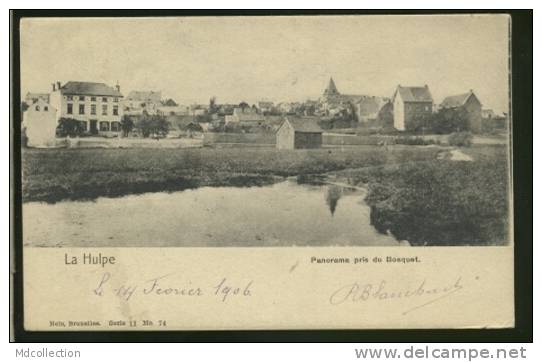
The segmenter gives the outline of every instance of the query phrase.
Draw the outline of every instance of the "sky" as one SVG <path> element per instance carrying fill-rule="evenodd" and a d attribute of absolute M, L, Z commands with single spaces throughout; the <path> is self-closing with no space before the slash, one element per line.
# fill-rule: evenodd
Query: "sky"
<path fill-rule="evenodd" d="M 440 103 L 445 96 L 464 93 L 472 89 L 485 107 L 498 112 L 508 111 L 508 17 L 504 15 L 456 15 L 388 16 L 203 17 L 133 18 L 73 18 L 23 19 L 21 25 L 21 92 L 50 92 L 52 82 L 69 80 L 103 82 L 112 86 L 118 82 L 124 95 L 133 90 L 149 90 L 162 91 L 163 97 L 172 98 L 181 104 L 208 103 L 210 97 L 216 96 L 218 103 L 237 103 L 244 101 L 253 104 L 260 100 L 283 101 L 299 101 L 319 98 L 332 76 L 340 92 L 346 94 L 362 94 L 391 97 L 398 84 L 405 86 L 429 86 L 435 102 Z"/>

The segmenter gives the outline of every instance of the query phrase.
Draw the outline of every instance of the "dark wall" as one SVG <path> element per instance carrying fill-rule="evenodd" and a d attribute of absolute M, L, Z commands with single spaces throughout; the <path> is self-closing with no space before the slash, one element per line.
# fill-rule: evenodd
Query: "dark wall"
<path fill-rule="evenodd" d="M 294 146 L 296 149 L 307 148 L 320 148 L 322 145 L 322 133 L 304 133 L 296 132 L 295 135 Z"/>

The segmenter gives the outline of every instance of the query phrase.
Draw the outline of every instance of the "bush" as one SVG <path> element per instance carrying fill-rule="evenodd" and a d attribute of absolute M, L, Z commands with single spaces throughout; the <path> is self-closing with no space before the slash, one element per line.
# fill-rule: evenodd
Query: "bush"
<path fill-rule="evenodd" d="M 121 120 L 120 124 L 122 132 L 126 138 L 133 129 L 135 124 L 134 120 L 130 116 L 126 115 L 124 115 Z"/>
<path fill-rule="evenodd" d="M 429 120 L 429 131 L 439 134 L 449 134 L 453 132 L 466 132 L 469 128 L 468 113 L 462 108 L 456 109 L 444 108 L 435 113 L 431 116 Z"/>
<path fill-rule="evenodd" d="M 448 141 L 449 145 L 453 146 L 462 147 L 470 147 L 472 143 L 472 139 L 473 137 L 471 133 L 467 132 L 454 132 L 448 136 Z"/>
<path fill-rule="evenodd" d="M 501 159 L 495 160 L 482 160 L 473 162 L 433 161 L 418 163 L 407 163 L 394 166 L 387 166 L 369 176 L 368 193 L 365 200 L 371 208 L 370 219 L 373 226 L 380 232 L 390 232 L 400 240 L 408 240 L 411 245 L 494 245 L 506 244 L 508 240 L 508 199 L 507 170 L 504 153 Z"/>
<path fill-rule="evenodd" d="M 57 136 L 62 137 L 68 137 L 66 136 L 72 137 L 81 136 L 85 133 L 81 122 L 75 119 L 71 118 L 65 118 L 63 117 L 59 119 L 58 125 L 56 131 Z"/>
<path fill-rule="evenodd" d="M 164 137 L 168 134 L 169 130 L 169 123 L 164 117 L 156 115 L 148 116 L 150 115 L 145 115 L 137 122 L 136 126 L 141 133 L 144 138 L 151 137 L 156 138 L 160 137 Z"/>

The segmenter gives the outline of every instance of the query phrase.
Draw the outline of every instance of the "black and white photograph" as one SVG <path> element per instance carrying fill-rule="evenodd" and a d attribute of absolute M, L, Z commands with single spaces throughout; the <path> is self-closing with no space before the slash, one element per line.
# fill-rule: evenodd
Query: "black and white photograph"
<path fill-rule="evenodd" d="M 22 18 L 20 31 L 22 214 L 24 248 L 105 247 L 194 247 L 509 246 L 513 244 L 511 173 L 510 22 L 507 15 L 437 15 L 259 16 L 112 18 Z"/>
<path fill-rule="evenodd" d="M 514 18 L 506 12 L 332 12 L 115 12 L 25 13 L 15 19 L 13 72 L 14 216 L 14 284 L 22 289 L 15 295 L 15 320 L 27 335 L 55 332 L 110 332 L 281 331 L 477 329 L 503 330 L 517 327 L 518 276 L 514 256 L 526 248 L 518 203 L 528 199 L 522 175 L 528 168 L 516 169 L 517 125 L 529 126 L 529 117 L 516 115 L 530 100 L 513 98 L 514 74 Z"/>

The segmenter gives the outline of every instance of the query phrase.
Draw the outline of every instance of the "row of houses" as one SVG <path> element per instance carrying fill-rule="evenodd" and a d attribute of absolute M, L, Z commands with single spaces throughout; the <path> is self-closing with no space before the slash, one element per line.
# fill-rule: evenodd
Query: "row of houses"
<path fill-rule="evenodd" d="M 29 106 L 23 117 L 23 124 L 26 128 L 27 135 L 33 135 L 34 141 L 41 138 L 50 140 L 60 118 L 73 118 L 80 122 L 81 127 L 87 134 L 102 135 L 117 135 L 121 130 L 120 122 L 123 115 L 159 114 L 169 117 L 177 116 L 181 117 L 206 115 L 209 110 L 207 105 L 179 106 L 172 100 L 164 101 L 160 91 L 132 91 L 124 98 L 119 85 L 109 86 L 103 83 L 71 81 L 64 84 L 54 82 L 50 93 L 28 93 L 25 100 Z M 390 122 L 395 129 L 402 131 L 409 130 L 409 124 L 421 117 L 427 116 L 441 108 L 464 108 L 469 116 L 469 127 L 474 133 L 481 130 L 482 104 L 472 90 L 463 94 L 448 96 L 436 107 L 428 86 L 404 86 L 398 85 L 392 97 L 385 97 L 365 95 L 341 94 L 331 77 L 328 84 L 319 100 L 296 104 L 292 103 L 281 103 L 276 105 L 269 101 L 263 101 L 254 106 L 226 105 L 217 105 L 213 115 L 216 119 L 221 114 L 226 125 L 236 125 L 241 127 L 260 126 L 265 125 L 269 118 L 274 118 L 266 114 L 279 110 L 286 114 L 296 109 L 311 109 L 317 117 L 321 115 L 329 116 L 346 109 L 354 114 L 360 125 L 367 125 L 378 121 Z M 299 128 L 298 123 L 308 122 L 310 118 L 304 118 L 300 121 L 294 121 L 290 126 Z M 273 122 L 275 131 L 284 120 L 281 116 L 280 123 Z"/>
<path fill-rule="evenodd" d="M 428 116 L 442 108 L 453 109 L 463 108 L 468 114 L 469 129 L 473 132 L 477 133 L 481 131 L 482 115 L 482 104 L 472 89 L 462 94 L 448 96 L 438 105 L 436 106 L 428 85 L 420 86 L 397 86 L 391 98 L 365 95 L 347 95 L 339 92 L 331 77 L 328 86 L 324 91 L 321 100 L 324 109 L 331 113 L 336 112 L 347 107 L 353 108 L 356 117 L 361 124 L 366 124 L 385 119 L 392 121 L 393 127 L 401 132 L 410 129 L 410 124 L 421 118 Z"/>

